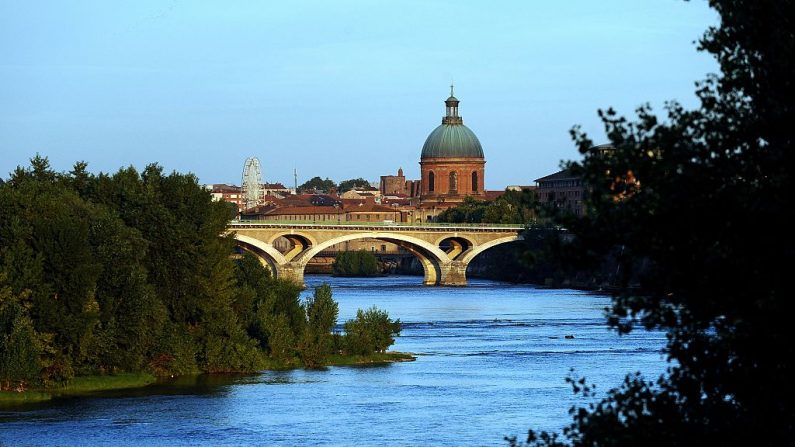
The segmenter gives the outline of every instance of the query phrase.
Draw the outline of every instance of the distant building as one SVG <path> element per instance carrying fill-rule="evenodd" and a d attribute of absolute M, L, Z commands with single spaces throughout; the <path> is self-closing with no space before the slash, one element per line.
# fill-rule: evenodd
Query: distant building
<path fill-rule="evenodd" d="M 261 187 L 264 196 L 271 195 L 271 196 L 282 197 L 291 194 L 292 191 L 281 183 L 262 183 Z"/>
<path fill-rule="evenodd" d="M 585 188 L 582 178 L 572 174 L 570 170 L 565 169 L 555 173 L 535 180 L 537 184 L 537 192 L 539 203 L 544 204 L 551 204 L 556 207 L 562 209 L 567 210 L 572 213 L 579 216 L 584 214 L 583 200 L 585 192 Z"/>
<path fill-rule="evenodd" d="M 244 213 L 245 219 L 261 220 L 326 223 L 339 223 L 343 222 L 360 223 L 406 222 L 406 212 L 397 207 L 387 206 L 376 204 L 372 198 L 363 201 L 347 200 L 328 206 L 317 205 L 303 206 L 285 206 L 273 208 L 263 208 L 260 213 Z"/>
<path fill-rule="evenodd" d="M 453 94 L 453 88 L 451 85 L 451 96 L 445 100 L 446 114 L 442 120 L 442 124 L 435 128 L 427 138 L 423 146 L 420 159 L 421 172 L 420 207 L 450 207 L 462 202 L 465 197 L 470 196 L 483 199 L 485 187 L 484 179 L 485 157 L 480 143 L 476 135 L 464 124 L 458 110 L 459 101 Z"/>
<path fill-rule="evenodd" d="M 355 187 L 341 194 L 340 197 L 344 199 L 372 198 L 376 199 L 380 198 L 381 194 L 381 190 L 370 186 L 365 186 L 363 187 Z"/>
<path fill-rule="evenodd" d="M 379 190 L 381 195 L 385 196 L 390 195 L 399 195 L 411 197 L 419 197 L 420 193 L 420 180 L 406 180 L 402 168 L 398 168 L 397 175 L 389 175 L 381 176 L 380 179 Z"/>
<path fill-rule="evenodd" d="M 245 201 L 242 190 L 240 186 L 224 184 L 211 184 L 205 185 L 205 189 L 209 190 L 214 200 L 230 202 L 236 205 L 239 212 L 245 208 Z M 262 183 L 258 193 L 258 197 L 255 206 L 266 204 L 274 199 L 282 199 L 290 195 L 290 189 L 279 183 Z"/>
<path fill-rule="evenodd" d="M 459 100 L 453 95 L 453 88 L 451 85 L 451 96 L 445 100 L 446 112 L 441 124 L 432 131 L 424 143 L 420 158 L 421 176 L 420 180 L 406 180 L 402 168 L 398 169 L 397 175 L 380 176 L 380 192 L 382 196 L 408 197 L 411 205 L 399 205 L 408 212 L 412 222 L 423 222 L 432 221 L 441 211 L 461 203 L 467 197 L 474 197 L 481 200 L 486 200 L 502 192 L 486 192 L 484 184 L 485 160 L 481 144 L 473 132 L 463 124 L 463 120 L 458 111 Z M 412 204 L 414 209 L 408 210 Z"/>
<path fill-rule="evenodd" d="M 230 202 L 236 205 L 238 211 L 242 209 L 244 205 L 244 201 L 242 194 L 241 187 L 233 185 L 223 184 L 210 184 L 205 186 L 205 188 L 210 191 L 213 200 Z"/>
<path fill-rule="evenodd" d="M 386 175 L 380 177 L 380 181 L 379 188 L 382 195 L 399 194 L 405 194 L 406 186 L 406 180 L 402 168 L 398 168 L 397 175 Z"/>

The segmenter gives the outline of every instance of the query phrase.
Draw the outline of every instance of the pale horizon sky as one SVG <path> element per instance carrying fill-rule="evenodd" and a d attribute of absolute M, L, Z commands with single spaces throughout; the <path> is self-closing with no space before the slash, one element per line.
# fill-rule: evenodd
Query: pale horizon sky
<path fill-rule="evenodd" d="M 485 182 L 487 189 L 501 189 L 510 184 L 533 184 L 533 180 L 556 171 L 561 160 L 579 158 L 568 131 L 578 123 L 600 144 L 605 136 L 595 111 L 612 106 L 626 116 L 647 101 L 659 112 L 666 100 L 676 99 L 689 107 L 697 106 L 693 83 L 718 70 L 716 63 L 693 44 L 718 17 L 704 1 L 654 0 L 576 0 L 564 2 L 514 1 L 295 1 L 285 2 L 101 1 L 49 2 L 0 0 L 0 178 L 38 153 L 49 158 L 54 169 L 67 172 L 77 160 L 87 161 L 91 171 L 116 172 L 120 167 L 158 162 L 168 171 L 194 172 L 203 183 L 239 183 L 245 158 L 254 155 L 263 163 L 263 180 L 293 185 L 292 172 L 297 167 L 300 183 L 316 175 L 338 181 L 359 176 L 373 181 L 402 167 L 408 178 L 419 178 L 419 154 L 427 135 L 440 124 L 450 83 L 454 81 L 464 122 L 479 137 L 487 160 Z"/>

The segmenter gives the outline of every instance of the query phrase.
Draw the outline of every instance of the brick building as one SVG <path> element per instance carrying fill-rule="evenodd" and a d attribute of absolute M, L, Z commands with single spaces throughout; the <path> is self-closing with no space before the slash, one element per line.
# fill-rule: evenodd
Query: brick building
<path fill-rule="evenodd" d="M 438 212 L 462 202 L 464 198 L 470 196 L 480 199 L 485 199 L 484 181 L 485 159 L 481 145 L 476 135 L 463 124 L 463 119 L 459 113 L 459 101 L 453 94 L 453 88 L 451 85 L 451 96 L 445 100 L 446 112 L 441 124 L 430 133 L 423 146 L 420 159 L 421 175 L 420 197 L 419 204 L 420 214 L 424 214 L 423 221 L 431 220 Z"/>
<path fill-rule="evenodd" d="M 535 180 L 537 184 L 536 193 L 541 204 L 554 204 L 555 207 L 569 211 L 579 216 L 584 214 L 583 199 L 585 193 L 585 189 L 583 181 L 581 177 L 573 175 L 568 168 L 555 173 Z"/>

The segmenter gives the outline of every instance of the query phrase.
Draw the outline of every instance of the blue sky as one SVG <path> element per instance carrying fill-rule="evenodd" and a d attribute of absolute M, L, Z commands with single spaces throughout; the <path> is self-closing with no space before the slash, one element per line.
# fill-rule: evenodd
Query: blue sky
<path fill-rule="evenodd" d="M 76 160 L 86 160 L 91 171 L 114 171 L 123 166 L 142 167 L 155 160 L 168 170 L 191 171 L 204 183 L 239 183 L 245 157 L 257 156 L 262 163 L 264 180 L 292 184 L 293 167 L 298 169 L 299 183 L 315 175 L 340 180 L 357 177 L 375 180 L 402 167 L 409 178 L 419 178 L 419 155 L 426 136 L 440 123 L 452 79 L 465 123 L 478 135 L 487 157 L 485 187 L 499 190 L 510 184 L 531 184 L 534 179 L 558 170 L 559 161 L 579 156 L 567 132 L 578 123 L 599 143 L 605 136 L 595 111 L 611 106 L 628 115 L 646 101 L 659 110 L 666 100 L 676 99 L 688 106 L 696 106 L 693 82 L 718 69 L 712 58 L 695 50 L 694 42 L 718 17 L 703 1 L 655 0 L 483 1 L 222 1 L 48 2 L 0 0 L 0 177 L 38 153 L 48 156 L 56 170 L 69 170 Z"/>

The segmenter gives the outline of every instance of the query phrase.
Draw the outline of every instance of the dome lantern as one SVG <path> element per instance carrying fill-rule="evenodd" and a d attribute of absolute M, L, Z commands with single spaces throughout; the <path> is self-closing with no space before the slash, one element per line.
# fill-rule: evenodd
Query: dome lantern
<path fill-rule="evenodd" d="M 465 157 L 484 158 L 482 147 L 476 135 L 467 127 L 463 123 L 463 119 L 459 114 L 458 105 L 460 101 L 454 96 L 454 88 L 451 84 L 451 96 L 445 100 L 446 114 L 442 120 L 442 124 L 432 131 L 426 140 L 421 153 L 421 159 L 430 158 L 446 158 Z"/>
<path fill-rule="evenodd" d="M 458 105 L 460 101 L 454 96 L 454 87 L 451 83 L 450 89 L 451 89 L 450 97 L 445 101 L 446 107 L 446 115 L 441 122 L 444 124 L 463 124 L 463 120 L 458 113 Z"/>

